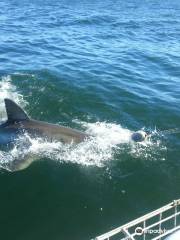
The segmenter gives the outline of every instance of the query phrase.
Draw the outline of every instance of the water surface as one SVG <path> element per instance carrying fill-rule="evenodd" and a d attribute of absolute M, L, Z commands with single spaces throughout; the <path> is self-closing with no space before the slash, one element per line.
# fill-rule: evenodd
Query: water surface
<path fill-rule="evenodd" d="M 180 110 L 180 46 L 179 42 L 180 18 L 180 6 L 178 1 L 119 1 L 65 1 L 22 1 L 15 0 L 11 1 L 0 1 L 0 115 L 3 122 L 6 118 L 4 103 L 5 96 L 14 100 L 33 118 L 79 129 L 95 135 L 93 140 L 81 144 L 75 147 L 65 146 L 58 142 L 50 143 L 37 139 L 31 139 L 31 146 L 27 148 L 23 144 L 24 139 L 20 139 L 19 145 L 8 152 L 0 151 L 0 165 L 21 158 L 28 154 L 35 160 L 30 167 L 23 171 L 11 173 L 1 167 L 0 178 L 1 197 L 0 202 L 0 227 L 2 239 L 35 240 L 79 240 L 90 239 L 152 210 L 174 199 L 179 198 L 180 192 L 180 134 L 158 134 L 143 144 L 134 144 L 128 140 L 131 132 L 144 128 L 152 132 L 157 128 L 157 132 L 168 129 L 179 128 Z"/>

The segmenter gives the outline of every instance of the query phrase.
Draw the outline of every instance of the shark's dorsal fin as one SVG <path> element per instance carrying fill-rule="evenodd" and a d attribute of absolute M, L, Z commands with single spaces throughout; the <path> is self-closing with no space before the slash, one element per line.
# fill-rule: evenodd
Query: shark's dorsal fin
<path fill-rule="evenodd" d="M 29 117 L 28 116 L 23 109 L 19 106 L 13 101 L 9 99 L 6 98 L 5 100 L 4 98 L 6 110 L 8 119 L 8 121 L 16 121 L 29 120 Z"/>

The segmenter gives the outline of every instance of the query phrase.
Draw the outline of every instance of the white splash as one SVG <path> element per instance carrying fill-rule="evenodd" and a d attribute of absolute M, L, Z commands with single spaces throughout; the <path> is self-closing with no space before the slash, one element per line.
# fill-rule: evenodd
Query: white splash
<path fill-rule="evenodd" d="M 34 160 L 46 158 L 54 160 L 60 162 L 69 162 L 79 164 L 86 166 L 94 166 L 101 167 L 105 166 L 109 162 L 114 160 L 114 155 L 118 153 L 118 160 L 124 160 L 121 157 L 121 153 L 125 153 L 130 155 L 134 158 L 139 157 L 146 159 L 152 159 L 153 155 L 152 152 L 157 151 L 162 148 L 160 142 L 153 143 L 150 139 L 143 143 L 135 143 L 131 141 L 131 136 L 132 132 L 130 130 L 123 128 L 119 125 L 112 123 L 100 122 L 92 123 L 88 123 L 82 122 L 82 127 L 86 128 L 86 132 L 92 136 L 85 141 L 77 145 L 69 144 L 63 144 L 60 142 L 49 142 L 43 139 L 39 138 L 31 138 L 27 133 L 18 139 L 14 148 L 8 152 L 0 152 L 1 161 L 2 165 L 23 158 L 30 163 Z M 26 160 L 29 158 L 31 160 Z"/>
<path fill-rule="evenodd" d="M 6 119 L 6 113 L 4 105 L 4 99 L 7 98 L 13 99 L 15 102 L 23 107 L 28 103 L 23 99 L 23 95 L 22 95 L 19 93 L 18 92 L 16 86 L 12 84 L 12 80 L 10 76 L 3 76 L 0 82 L 0 118 L 2 121 Z"/>
<path fill-rule="evenodd" d="M 63 144 L 60 142 L 49 142 L 43 139 L 39 138 L 31 138 L 27 133 L 18 139 L 17 139 L 15 147 L 7 153 L 3 152 L 3 161 L 0 161 L 3 163 L 27 156 L 32 157 L 33 155 L 35 159 L 44 158 L 49 158 L 57 161 L 64 162 L 70 162 L 84 165 L 89 166 L 89 165 L 104 166 L 105 162 L 113 158 L 113 155 L 118 148 L 119 148 L 118 144 L 125 143 L 129 142 L 131 133 L 128 129 L 124 129 L 119 125 L 109 123 L 101 122 L 95 123 L 83 123 L 83 127 L 86 127 L 86 132 L 92 136 L 85 141 L 77 145 L 71 144 Z"/>

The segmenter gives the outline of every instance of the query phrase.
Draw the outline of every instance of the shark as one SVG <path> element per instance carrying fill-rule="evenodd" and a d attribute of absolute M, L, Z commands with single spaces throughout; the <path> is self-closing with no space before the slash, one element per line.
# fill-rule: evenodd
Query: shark
<path fill-rule="evenodd" d="M 7 117 L 7 121 L 6 121 L 0 125 L 0 150 L 2 150 L 15 145 L 20 137 L 26 134 L 32 138 L 36 138 L 38 137 L 47 140 L 48 142 L 59 141 L 65 144 L 78 144 L 84 141 L 92 136 L 84 132 L 78 130 L 63 126 L 42 121 L 35 120 L 30 118 L 26 112 L 16 103 L 12 99 L 4 98 L 5 106 Z M 33 157 L 29 158 L 29 157 L 26 158 L 22 157 L 11 161 L 8 165 L 8 170 L 15 171 L 22 170 L 26 168 L 34 161 Z M 145 140 L 147 136 L 147 133 L 141 130 L 136 132 L 132 133 L 131 140 L 135 142 L 141 142 Z M 25 147 L 27 143 L 24 143 Z"/>
<path fill-rule="evenodd" d="M 26 131 L 30 136 L 35 137 L 33 136 L 45 138 L 52 141 L 55 140 L 60 141 L 64 143 L 79 143 L 85 140 L 88 136 L 86 133 L 67 127 L 62 126 L 32 119 L 31 119 L 23 109 L 12 100 L 10 99 L 5 99 L 5 105 L 7 116 L 7 121 L 1 125 L 0 126 L 0 143 L 4 142 L 6 144 L 13 141 L 14 137 L 17 138 L 17 136 L 22 134 Z"/>
<path fill-rule="evenodd" d="M 59 141 L 65 144 L 78 144 L 84 141 L 90 136 L 84 132 L 71 128 L 36 120 L 30 118 L 26 112 L 17 104 L 13 100 L 5 98 L 7 99 L 4 99 L 7 116 L 7 121 L 6 121 L 0 125 L 0 149 L 4 149 L 8 146 L 12 146 L 17 142 L 19 137 L 23 136 L 26 132 L 30 137 L 34 138 L 39 137 L 51 142 L 54 141 Z M 28 167 L 31 164 L 32 160 L 23 158 L 21 159 L 16 159 L 8 165 L 8 170 L 13 171 L 21 170 Z"/>

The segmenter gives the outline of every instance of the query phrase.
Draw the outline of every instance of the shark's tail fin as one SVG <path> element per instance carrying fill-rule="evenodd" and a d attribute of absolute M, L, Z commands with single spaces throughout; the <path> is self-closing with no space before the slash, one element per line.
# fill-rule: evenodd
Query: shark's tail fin
<path fill-rule="evenodd" d="M 14 121 L 29 120 L 29 117 L 28 116 L 23 109 L 19 106 L 13 101 L 9 99 L 6 98 L 5 100 L 4 98 L 6 110 L 8 119 L 8 121 Z"/>

